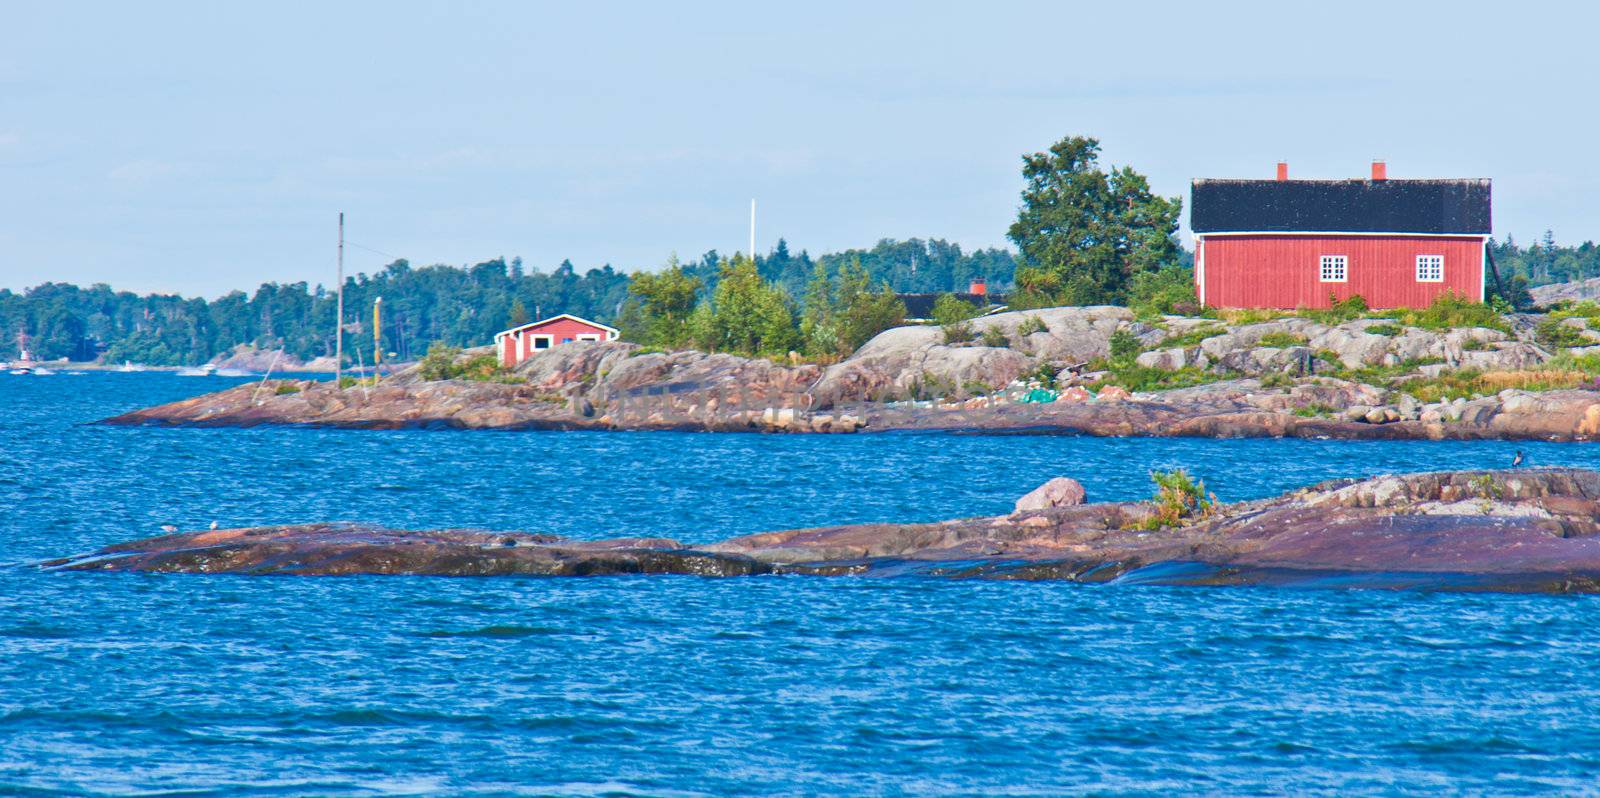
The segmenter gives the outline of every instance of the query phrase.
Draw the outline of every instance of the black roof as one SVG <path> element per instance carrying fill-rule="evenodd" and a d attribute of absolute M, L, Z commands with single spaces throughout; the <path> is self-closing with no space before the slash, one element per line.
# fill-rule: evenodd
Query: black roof
<path fill-rule="evenodd" d="M 1485 234 L 1491 233 L 1491 185 L 1489 179 L 1413 180 L 1241 180 L 1197 179 L 1192 184 L 1191 228 L 1194 233 L 1241 232 L 1335 232 L 1368 233 Z"/>
<path fill-rule="evenodd" d="M 933 314 L 933 307 L 939 297 L 949 292 L 937 293 L 900 293 L 896 295 L 905 304 L 907 319 L 924 319 L 931 318 Z M 953 295 L 958 299 L 968 302 L 981 309 L 1001 300 L 1001 296 L 992 294 L 984 295 L 970 293 L 954 292 Z"/>

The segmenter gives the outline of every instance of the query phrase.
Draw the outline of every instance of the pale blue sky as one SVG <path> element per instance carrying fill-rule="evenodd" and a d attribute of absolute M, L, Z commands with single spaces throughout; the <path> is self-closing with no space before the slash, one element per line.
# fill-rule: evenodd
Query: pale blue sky
<path fill-rule="evenodd" d="M 1001 245 L 1017 204 L 1019 155 L 1072 133 L 1101 137 L 1107 159 L 1143 170 L 1160 193 L 1185 196 L 1191 177 L 1267 177 L 1281 157 L 1298 177 L 1363 176 L 1372 157 L 1388 159 L 1391 177 L 1493 177 L 1496 232 L 1526 238 L 1550 227 L 1563 242 L 1600 237 L 1600 159 L 1595 154 L 1598 13 L 1574 3 L 1386 3 L 801 3 L 591 3 L 582 8 L 528 3 L 192 3 L 8 3 L 0 27 L 0 286 L 16 289 L 50 279 L 211 296 L 266 280 L 332 282 L 335 213 L 347 212 L 351 240 L 422 263 L 464 263 L 513 254 L 546 271 L 567 256 L 580 267 L 655 268 L 671 253 L 744 250 L 749 198 L 760 201 L 759 248 L 781 237 L 812 252 L 870 245 L 880 237 L 945 237 L 969 246 Z M 387 259 L 354 249 L 349 268 L 373 272 Z"/>

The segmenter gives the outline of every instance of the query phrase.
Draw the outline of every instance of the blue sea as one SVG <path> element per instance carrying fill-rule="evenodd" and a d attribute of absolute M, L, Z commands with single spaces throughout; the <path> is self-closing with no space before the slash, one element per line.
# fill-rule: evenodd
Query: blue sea
<path fill-rule="evenodd" d="M 0 378 L 0 795 L 515 795 L 1600 794 L 1600 598 L 1576 597 L 1102 586 L 919 579 L 622 577 L 593 579 L 177 576 L 40 572 L 33 562 L 158 533 L 166 523 L 189 528 L 343 519 L 410 527 L 470 526 L 594 537 L 649 534 L 698 543 L 759 530 L 871 520 L 925 520 L 1005 512 L 1020 493 L 1057 474 L 1080 479 L 1094 500 L 1147 496 L 1149 469 L 1187 466 L 1225 501 L 1265 496 L 1325 478 L 1396 471 L 1507 465 L 1520 448 L 1534 465 L 1596 465 L 1600 448 L 1583 444 L 1156 440 L 890 434 L 849 436 L 113 428 L 87 422 L 238 382 L 150 373 Z"/>

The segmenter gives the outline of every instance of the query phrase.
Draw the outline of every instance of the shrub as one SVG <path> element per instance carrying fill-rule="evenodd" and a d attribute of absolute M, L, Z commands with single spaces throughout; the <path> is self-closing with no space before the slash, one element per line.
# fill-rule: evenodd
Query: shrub
<path fill-rule="evenodd" d="M 1270 388 L 1288 387 L 1295 383 L 1295 379 L 1287 373 L 1279 372 L 1264 374 L 1259 380 L 1261 387 Z"/>
<path fill-rule="evenodd" d="M 1210 515 L 1216 504 L 1214 495 L 1208 496 L 1203 481 L 1193 479 L 1183 468 L 1170 471 L 1151 471 L 1151 478 L 1157 489 L 1152 500 L 1155 505 L 1155 513 L 1138 524 L 1137 528 L 1152 530 L 1178 526 L 1187 520 L 1202 519 Z"/>
<path fill-rule="evenodd" d="M 1053 363 L 1047 362 L 1041 362 L 1032 370 L 1019 376 L 1025 382 L 1038 382 L 1046 386 L 1053 385 L 1060 373 L 1060 368 Z"/>
<path fill-rule="evenodd" d="M 1469 327 L 1483 327 L 1509 332 L 1509 325 L 1498 311 L 1485 304 L 1471 301 L 1454 293 L 1445 293 L 1436 297 L 1428 307 L 1420 310 L 1400 310 L 1392 313 L 1392 317 L 1404 325 L 1433 330 Z"/>
<path fill-rule="evenodd" d="M 1392 337 L 1399 335 L 1403 332 L 1403 328 L 1398 325 L 1390 323 L 1384 323 L 1366 326 L 1365 331 L 1370 334 Z"/>
<path fill-rule="evenodd" d="M 1109 338 L 1110 360 L 1114 363 L 1130 363 L 1144 350 L 1136 336 L 1124 329 L 1117 329 Z"/>
<path fill-rule="evenodd" d="M 418 373 L 421 379 L 429 381 L 452 379 L 454 375 L 454 362 L 461 352 L 459 347 L 449 346 L 439 340 L 430 345 L 426 355 L 422 358 L 418 365 Z"/>
<path fill-rule="evenodd" d="M 1325 309 L 1301 309 L 1296 313 L 1301 317 L 1331 325 L 1344 323 L 1365 316 L 1370 309 L 1365 299 L 1358 294 L 1341 301 L 1330 293 L 1330 307 Z"/>
<path fill-rule="evenodd" d="M 1552 317 L 1541 320 L 1536 326 L 1535 331 L 1536 340 L 1541 344 L 1549 348 L 1565 348 L 1585 345 L 1591 343 L 1582 333 L 1579 329 L 1566 325 L 1560 319 Z"/>
<path fill-rule="evenodd" d="M 934 321 L 941 327 L 947 344 L 962 343 L 972 340 L 974 332 L 968 321 L 978 315 L 978 308 L 974 305 L 958 298 L 952 294 L 942 294 L 935 302 L 932 312 Z"/>
<path fill-rule="evenodd" d="M 299 393 L 301 390 L 298 385 L 291 383 L 279 383 L 274 390 L 274 395 L 287 395 Z"/>
<path fill-rule="evenodd" d="M 1003 331 L 996 327 L 989 327 L 984 330 L 980 337 L 981 342 L 984 346 L 993 347 L 1009 347 L 1009 340 Z"/>
<path fill-rule="evenodd" d="M 1170 267 L 1136 273 L 1129 283 L 1127 304 L 1139 318 L 1144 319 L 1164 315 L 1192 315 L 1201 311 L 1194 287 L 1194 274 L 1191 268 Z"/>
<path fill-rule="evenodd" d="M 1307 338 L 1302 335 L 1285 332 L 1274 332 L 1263 335 L 1258 342 L 1258 346 L 1274 348 L 1284 348 L 1303 345 L 1307 342 Z"/>
<path fill-rule="evenodd" d="M 1017 334 L 1024 337 L 1035 333 L 1048 331 L 1047 325 L 1037 315 L 1029 315 L 1020 322 L 1017 329 Z"/>
<path fill-rule="evenodd" d="M 418 365 L 418 374 L 421 379 L 429 381 L 460 379 L 497 382 L 519 382 L 519 378 L 502 368 L 498 357 L 491 353 L 475 355 L 464 361 L 457 362 L 462 351 L 459 347 L 448 346 L 440 342 L 434 342 Z"/>

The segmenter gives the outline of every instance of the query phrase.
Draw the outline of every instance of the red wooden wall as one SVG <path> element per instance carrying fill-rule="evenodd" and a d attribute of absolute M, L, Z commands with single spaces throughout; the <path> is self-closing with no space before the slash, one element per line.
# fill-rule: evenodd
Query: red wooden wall
<path fill-rule="evenodd" d="M 517 337 L 525 339 L 524 352 L 530 356 L 541 350 L 535 350 L 534 343 L 534 336 L 550 336 L 552 347 L 568 342 L 564 340 L 569 338 L 576 342 L 578 335 L 588 334 L 598 336 L 599 342 L 610 340 L 608 331 L 603 328 L 568 319 L 557 319 L 523 329 L 515 335 L 503 337 L 501 357 L 503 366 L 511 367 L 517 365 Z"/>
<path fill-rule="evenodd" d="M 1212 307 L 1319 308 L 1330 306 L 1330 294 L 1339 301 L 1360 294 L 1372 308 L 1424 307 L 1440 294 L 1451 292 L 1475 301 L 1482 301 L 1484 257 L 1482 236 L 1387 236 L 1229 235 L 1205 235 L 1197 246 L 1197 291 L 1203 274 L 1203 303 Z M 1443 255 L 1445 276 L 1443 282 L 1417 282 L 1415 261 L 1418 255 Z M 1347 282 L 1320 282 L 1320 260 L 1323 255 L 1347 256 Z"/>

